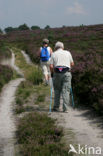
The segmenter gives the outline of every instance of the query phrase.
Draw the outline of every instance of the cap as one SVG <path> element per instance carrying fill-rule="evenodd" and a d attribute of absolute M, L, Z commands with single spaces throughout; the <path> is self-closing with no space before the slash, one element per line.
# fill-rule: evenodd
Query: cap
<path fill-rule="evenodd" d="M 49 40 L 45 38 L 44 40 L 43 38 L 43 43 L 49 44 L 47 43 L 49 43 Z"/>

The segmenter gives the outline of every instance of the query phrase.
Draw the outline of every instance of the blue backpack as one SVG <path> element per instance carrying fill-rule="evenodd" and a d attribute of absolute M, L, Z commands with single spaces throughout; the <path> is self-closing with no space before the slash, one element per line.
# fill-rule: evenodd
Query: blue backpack
<path fill-rule="evenodd" d="M 49 60 L 50 56 L 50 54 L 47 48 L 48 47 L 42 47 L 41 52 L 41 56 L 40 54 L 41 60 L 42 61 L 44 62 Z"/>

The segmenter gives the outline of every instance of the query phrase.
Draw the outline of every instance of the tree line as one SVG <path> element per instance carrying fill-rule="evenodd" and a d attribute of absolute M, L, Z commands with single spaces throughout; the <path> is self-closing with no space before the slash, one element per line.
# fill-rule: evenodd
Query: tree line
<path fill-rule="evenodd" d="M 23 24 L 17 27 L 6 27 L 4 30 L 5 33 L 7 33 L 15 31 L 19 31 L 28 30 L 35 30 L 42 29 L 40 27 L 35 25 L 30 27 L 29 28 L 27 24 Z M 51 27 L 48 25 L 43 29 L 49 29 Z M 3 32 L 3 31 L 0 27 L 0 34 L 4 33 Z"/>

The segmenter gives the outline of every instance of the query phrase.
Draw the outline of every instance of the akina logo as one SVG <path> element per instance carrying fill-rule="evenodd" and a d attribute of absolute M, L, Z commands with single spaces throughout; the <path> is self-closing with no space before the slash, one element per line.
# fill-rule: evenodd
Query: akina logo
<path fill-rule="evenodd" d="M 91 155 L 101 155 L 102 154 L 102 150 L 101 147 L 90 147 L 86 145 L 84 147 L 79 144 L 78 145 L 76 150 L 75 148 L 71 143 L 70 145 L 70 149 L 68 153 L 68 154 L 72 152 L 73 153 L 78 154 Z"/>

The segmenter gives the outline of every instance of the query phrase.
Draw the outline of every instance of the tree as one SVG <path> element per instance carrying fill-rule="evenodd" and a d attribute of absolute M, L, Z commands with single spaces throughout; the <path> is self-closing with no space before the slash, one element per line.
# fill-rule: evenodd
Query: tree
<path fill-rule="evenodd" d="M 10 27 L 8 27 L 4 29 L 6 33 L 13 32 L 14 31 L 18 31 L 18 28 L 14 27 L 16 28 Z"/>
<path fill-rule="evenodd" d="M 32 26 L 31 29 L 34 30 L 40 29 L 40 27 L 38 26 Z"/>
<path fill-rule="evenodd" d="M 0 29 L 0 34 L 3 34 L 3 32 L 1 28 Z"/>
<path fill-rule="evenodd" d="M 62 28 L 66 28 L 65 24 L 64 26 L 63 24 Z"/>
<path fill-rule="evenodd" d="M 25 30 L 29 30 L 29 27 L 25 24 L 21 25 L 18 27 L 18 30 L 22 30 L 20 31 Z"/>
<path fill-rule="evenodd" d="M 48 24 L 45 28 L 45 29 L 49 29 L 50 27 Z"/>
<path fill-rule="evenodd" d="M 8 27 L 4 29 L 6 33 L 12 32 L 13 30 L 13 28 L 12 27 Z"/>
<path fill-rule="evenodd" d="M 18 28 L 14 27 L 16 28 L 13 28 L 13 31 L 18 31 Z"/>

